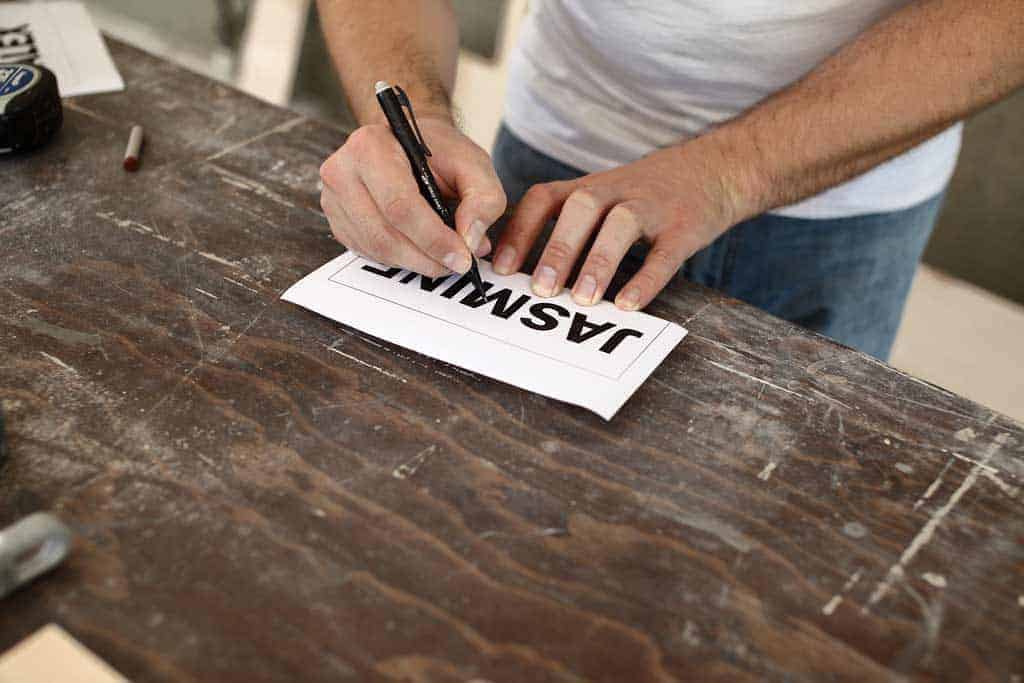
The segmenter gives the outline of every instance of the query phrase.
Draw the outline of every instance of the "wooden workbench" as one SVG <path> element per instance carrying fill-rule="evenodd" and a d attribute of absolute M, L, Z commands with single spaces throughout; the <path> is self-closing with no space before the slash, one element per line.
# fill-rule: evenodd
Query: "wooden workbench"
<path fill-rule="evenodd" d="M 612 422 L 374 340 L 277 298 L 286 287 L 340 252 L 318 207 L 318 166 L 345 138 L 339 129 L 262 103 L 116 42 L 111 46 L 128 90 L 67 101 L 65 128 L 52 146 L 0 164 L 0 393 L 8 424 L 8 461 L 0 471 L 0 527 L 38 510 L 52 509 L 77 532 L 77 546 L 62 568 L 0 602 L 0 652 L 49 622 L 58 622 L 118 670 L 136 681 L 576 681 L 871 679 L 1020 680 L 1024 668 L 1024 428 L 1006 417 L 706 289 L 684 284 L 661 296 L 649 311 L 686 325 L 692 332 Z M 146 126 L 147 144 L 140 173 L 124 174 L 120 158 L 132 122 Z"/>

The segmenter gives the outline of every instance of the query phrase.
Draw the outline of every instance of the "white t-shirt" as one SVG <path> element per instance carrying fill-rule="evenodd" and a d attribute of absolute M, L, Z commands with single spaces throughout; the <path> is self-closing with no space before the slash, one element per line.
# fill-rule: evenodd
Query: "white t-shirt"
<path fill-rule="evenodd" d="M 556 159 L 587 172 L 606 170 L 635 160 L 653 151 L 698 135 L 799 79 L 840 47 L 907 1 L 893 0 L 533 0 L 510 64 L 506 124 L 522 140 Z M 961 141 L 960 123 L 917 147 L 844 184 L 775 213 L 804 218 L 828 218 L 904 209 L 934 196 L 945 187 L 955 167 Z"/>

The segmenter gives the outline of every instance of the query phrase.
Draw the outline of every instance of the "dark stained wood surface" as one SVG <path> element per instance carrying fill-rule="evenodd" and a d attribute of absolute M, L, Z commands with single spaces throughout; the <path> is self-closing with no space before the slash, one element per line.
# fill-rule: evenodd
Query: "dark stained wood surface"
<path fill-rule="evenodd" d="M 0 391 L 9 431 L 9 460 L 0 470 L 0 527 L 41 508 L 56 511 L 77 533 L 76 547 L 63 567 L 0 603 L 0 651 L 54 620 L 124 674 L 137 681 L 457 681 L 882 680 L 1019 681 L 1024 673 L 1024 429 L 1006 417 L 705 289 L 682 283 L 653 304 L 651 313 L 683 323 L 692 333 L 612 421 L 488 380 L 362 335 L 277 299 L 286 287 L 340 252 L 318 207 L 318 165 L 345 138 L 341 130 L 264 104 L 116 42 L 111 48 L 128 85 L 126 92 L 68 100 L 64 130 L 52 145 L 29 156 L 0 161 Z M 130 123 L 148 131 L 142 171 L 129 176 L 119 166 Z M 328 347 L 387 371 L 378 373 Z"/>

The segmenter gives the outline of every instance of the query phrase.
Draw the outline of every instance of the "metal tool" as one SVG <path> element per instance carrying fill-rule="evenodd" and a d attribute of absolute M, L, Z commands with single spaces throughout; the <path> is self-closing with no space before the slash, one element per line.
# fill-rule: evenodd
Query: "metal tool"
<path fill-rule="evenodd" d="M 61 127 L 63 120 L 63 111 L 55 75 L 43 66 L 27 64 L 0 64 L 0 154 L 29 150 L 42 145 L 49 141 Z"/>
<path fill-rule="evenodd" d="M 54 568 L 67 556 L 71 543 L 71 531 L 55 517 L 48 513 L 35 513 L 0 531 L 0 599 L 42 574 Z"/>

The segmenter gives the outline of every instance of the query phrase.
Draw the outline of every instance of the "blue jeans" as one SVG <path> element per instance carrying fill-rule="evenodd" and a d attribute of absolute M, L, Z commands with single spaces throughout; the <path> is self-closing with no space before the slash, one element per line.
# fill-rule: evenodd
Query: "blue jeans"
<path fill-rule="evenodd" d="M 888 359 L 911 282 L 942 205 L 943 193 L 907 210 L 834 219 L 804 219 L 765 214 L 736 225 L 687 261 L 680 273 L 685 278 L 751 304 L 778 317 L 817 332 L 883 360 Z M 585 173 L 534 150 L 502 125 L 493 152 L 494 165 L 512 205 L 519 201 L 530 185 L 577 178 Z"/>

